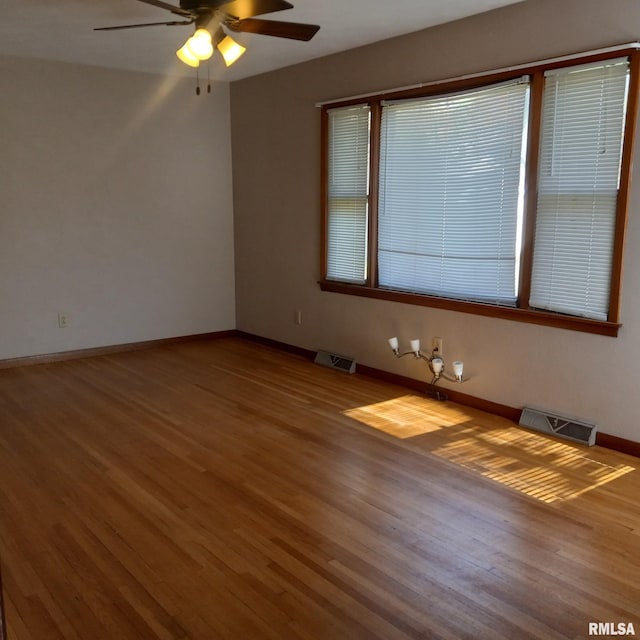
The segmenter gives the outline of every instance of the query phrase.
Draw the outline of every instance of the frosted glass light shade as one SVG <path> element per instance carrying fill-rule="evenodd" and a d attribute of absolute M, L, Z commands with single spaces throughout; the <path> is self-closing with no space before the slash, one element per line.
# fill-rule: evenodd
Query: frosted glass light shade
<path fill-rule="evenodd" d="M 226 66 L 230 66 L 242 56 L 247 49 L 233 40 L 230 36 L 227 36 L 216 46 L 222 55 L 225 62 Z"/>
<path fill-rule="evenodd" d="M 176 52 L 177 57 L 184 63 L 189 66 L 197 68 L 199 65 L 200 61 L 196 55 L 194 54 L 189 46 L 189 39 L 183 47 Z"/>
<path fill-rule="evenodd" d="M 438 358 L 433 358 L 431 361 L 431 365 L 433 369 L 434 374 L 437 376 L 442 372 L 444 365 L 444 363 L 442 359 Z"/>
<path fill-rule="evenodd" d="M 457 380 L 461 380 L 462 379 L 463 371 L 464 366 L 462 361 L 454 361 L 452 364 L 455 376 Z"/>
<path fill-rule="evenodd" d="M 393 351 L 397 351 L 399 347 L 398 337 L 391 337 L 393 338 L 389 338 L 388 342 L 390 347 Z"/>
<path fill-rule="evenodd" d="M 411 351 L 412 351 L 417 354 L 420 350 L 420 340 L 418 339 L 414 339 L 410 341 L 410 345 Z"/>

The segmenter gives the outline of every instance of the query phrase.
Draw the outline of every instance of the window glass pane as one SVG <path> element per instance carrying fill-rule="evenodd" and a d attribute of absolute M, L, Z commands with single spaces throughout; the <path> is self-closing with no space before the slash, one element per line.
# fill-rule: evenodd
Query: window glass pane
<path fill-rule="evenodd" d="M 538 198 L 530 306 L 538 308 L 606 321 L 608 313 L 617 199 L 628 86 L 628 63 L 626 59 L 586 66 L 566 68 L 548 73 L 545 82 L 542 121 Z"/>
<path fill-rule="evenodd" d="M 367 277 L 368 184 L 369 162 L 369 137 L 370 115 L 368 105 L 329 110 L 328 186 L 327 249 L 327 278 L 363 284 Z"/>
<path fill-rule="evenodd" d="M 380 287 L 501 304 L 515 304 L 517 297 L 519 233 L 521 226 L 528 109 L 528 81 L 523 79 L 467 92 L 385 104 L 383 108 L 380 163 L 378 263 Z"/>

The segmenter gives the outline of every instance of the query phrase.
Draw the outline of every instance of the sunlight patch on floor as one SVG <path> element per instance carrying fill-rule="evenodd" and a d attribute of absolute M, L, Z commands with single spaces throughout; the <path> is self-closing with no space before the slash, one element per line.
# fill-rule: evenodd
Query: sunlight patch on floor
<path fill-rule="evenodd" d="M 343 411 L 345 415 L 369 426 L 401 439 L 410 438 L 459 424 L 466 421 L 471 417 L 462 410 L 447 405 L 448 410 L 444 412 L 433 409 L 443 406 L 432 400 L 414 395 L 407 395 L 386 401 Z"/>
<path fill-rule="evenodd" d="M 563 443 L 516 427 L 505 429 L 491 430 L 470 427 L 457 438 L 434 449 L 432 453 L 525 494 L 547 503 L 574 498 L 634 471 L 633 467 L 623 464 L 611 465 L 592 459 L 586 447 Z"/>
<path fill-rule="evenodd" d="M 415 395 L 407 395 L 378 403 L 346 410 L 344 415 L 400 439 L 412 439 L 411 444 L 517 491 L 547 503 L 572 499 L 634 471 L 634 467 L 623 464 L 612 465 L 596 460 L 587 447 L 562 441 L 518 427 L 507 421 L 500 427 L 491 426 L 479 418 L 480 412 L 466 411 L 458 406 Z"/>

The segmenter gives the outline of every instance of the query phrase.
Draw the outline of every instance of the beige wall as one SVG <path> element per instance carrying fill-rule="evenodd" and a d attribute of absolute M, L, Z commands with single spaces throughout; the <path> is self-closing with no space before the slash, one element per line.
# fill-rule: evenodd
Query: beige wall
<path fill-rule="evenodd" d="M 0 57 L 0 359 L 231 329 L 235 326 L 232 190 L 228 84 L 215 84 L 212 95 L 195 96 L 194 82 L 138 73 L 117 72 L 90 67 Z M 69 313 L 70 327 L 58 329 L 57 313 Z"/>
<path fill-rule="evenodd" d="M 636 40 L 640 24 L 640 4 L 635 0 L 532 0 L 447 25 L 231 84 L 235 219 L 237 328 L 309 349 L 323 348 L 356 357 L 363 364 L 418 378 L 426 376 L 422 363 L 392 358 L 385 339 L 393 334 L 403 338 L 443 336 L 445 358 L 464 360 L 471 380 L 460 389 L 468 394 L 515 407 L 537 406 L 598 422 L 602 431 L 640 442 L 640 286 L 636 275 L 640 270 L 640 176 L 635 174 L 631 198 L 622 311 L 624 326 L 616 339 L 453 312 L 321 292 L 316 283 L 319 277 L 319 194 L 320 158 L 318 101 L 472 73 Z M 302 309 L 303 325 L 294 324 L 294 312 Z"/>

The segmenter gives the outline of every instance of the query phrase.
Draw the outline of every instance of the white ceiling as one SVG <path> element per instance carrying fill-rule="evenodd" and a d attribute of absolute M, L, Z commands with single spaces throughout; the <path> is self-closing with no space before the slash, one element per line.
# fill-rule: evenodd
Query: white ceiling
<path fill-rule="evenodd" d="M 103 67 L 192 76 L 194 72 L 176 59 L 174 53 L 194 30 L 189 26 L 162 26 L 114 31 L 93 32 L 93 27 L 181 19 L 167 11 L 136 0 L 18 0 L 4 5 L 0 22 L 0 54 L 89 64 Z M 227 69 L 217 54 L 211 62 L 210 72 L 213 79 L 231 81 L 428 27 L 518 2 L 523 0 L 291 0 L 295 7 L 263 18 L 319 24 L 322 28 L 309 43 L 251 34 L 233 34 L 234 38 L 247 46 L 247 53 L 232 67 Z"/>

